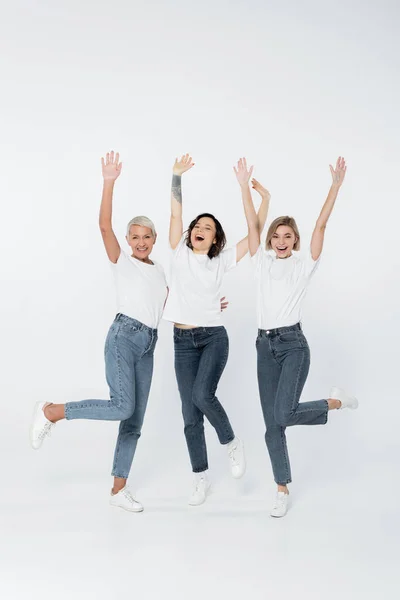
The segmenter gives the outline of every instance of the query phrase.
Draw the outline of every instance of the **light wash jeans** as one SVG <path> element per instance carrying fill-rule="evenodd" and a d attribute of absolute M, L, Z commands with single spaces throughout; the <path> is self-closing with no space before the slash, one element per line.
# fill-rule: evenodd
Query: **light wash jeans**
<path fill-rule="evenodd" d="M 277 484 L 284 485 L 291 482 L 291 472 L 285 433 L 286 427 L 294 425 L 311 425 L 326 424 L 328 416 L 328 402 L 324 399 L 315 401 L 298 403 L 308 374 L 310 363 L 310 351 L 306 338 L 302 332 L 300 324 L 296 325 L 269 330 L 259 330 L 256 342 L 258 379 L 260 397 L 266 429 L 265 438 L 271 461 L 275 480 Z"/>
<path fill-rule="evenodd" d="M 182 404 L 182 411 L 184 423 L 184 430 L 193 472 L 201 472 L 208 469 L 207 451 L 204 430 L 204 414 L 215 429 L 221 444 L 226 444 L 234 439 L 234 434 L 226 413 L 215 394 L 221 376 L 226 365 L 229 351 L 229 344 L 228 337 L 225 327 L 221 326 L 214 327 L 200 327 L 189 329 L 174 328 L 175 371 Z"/>
<path fill-rule="evenodd" d="M 114 457 L 112 473 L 114 477 L 127 478 L 129 474 L 143 422 L 152 380 L 154 350 L 157 339 L 157 329 L 152 329 L 138 321 L 119 313 L 110 328 L 106 339 L 105 348 L 106 379 L 110 389 L 110 400 L 89 399 L 78 402 L 68 402 L 65 406 L 65 415 L 67 420 L 82 419 L 121 421 Z"/>

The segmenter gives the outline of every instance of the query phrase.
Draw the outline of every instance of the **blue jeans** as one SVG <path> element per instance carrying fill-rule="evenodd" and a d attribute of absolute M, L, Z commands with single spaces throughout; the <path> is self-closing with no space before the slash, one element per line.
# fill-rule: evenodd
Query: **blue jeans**
<path fill-rule="evenodd" d="M 154 350 L 157 339 L 157 329 L 152 329 L 138 321 L 119 313 L 113 322 L 106 338 L 105 349 L 106 378 L 110 391 L 110 400 L 99 400 L 95 399 L 76 402 L 68 402 L 65 406 L 65 416 L 67 420 L 82 419 L 121 421 L 114 457 L 112 473 L 114 477 L 127 478 L 129 474 L 143 422 L 152 380 Z"/>
<path fill-rule="evenodd" d="M 269 453 L 275 480 L 277 484 L 284 485 L 291 482 L 291 473 L 285 433 L 286 426 L 296 425 L 311 425 L 326 424 L 328 416 L 328 404 L 327 400 L 298 403 L 308 374 L 310 363 L 310 352 L 308 344 L 299 324 L 288 327 L 284 327 L 268 331 L 260 329 L 256 340 L 258 381 L 261 404 L 266 428 L 265 440 Z"/>
<path fill-rule="evenodd" d="M 235 436 L 225 411 L 215 395 L 218 384 L 226 364 L 229 352 L 229 343 L 227 333 L 223 326 L 215 327 L 200 327 L 189 329 L 174 328 L 175 369 L 178 386 L 182 403 L 182 411 L 184 423 L 184 430 L 193 472 L 201 472 L 208 469 L 207 451 L 204 430 L 204 414 L 214 427 L 221 444 L 226 444 L 233 440 Z"/>

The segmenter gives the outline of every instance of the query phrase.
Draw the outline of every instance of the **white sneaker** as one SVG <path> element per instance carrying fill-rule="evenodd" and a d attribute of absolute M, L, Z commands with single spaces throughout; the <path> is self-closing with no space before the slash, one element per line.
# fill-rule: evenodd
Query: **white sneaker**
<path fill-rule="evenodd" d="M 243 441 L 236 437 L 235 436 L 234 440 L 227 445 L 228 449 L 228 455 L 230 460 L 232 476 L 235 478 L 240 478 L 244 475 L 246 468 L 246 464 L 244 452 L 244 446 Z"/>
<path fill-rule="evenodd" d="M 188 503 L 191 506 L 198 506 L 204 503 L 210 489 L 211 485 L 207 477 L 208 476 L 203 475 L 199 477 L 195 475 L 194 485 L 192 493 Z"/>
<path fill-rule="evenodd" d="M 274 504 L 270 513 L 271 516 L 277 518 L 282 517 L 286 515 L 288 509 L 289 499 L 289 494 L 282 492 L 278 491 L 276 495 Z"/>
<path fill-rule="evenodd" d="M 131 512 L 141 512 L 145 509 L 141 503 L 134 499 L 129 489 L 126 486 L 116 494 L 111 494 L 110 499 L 110 506 L 118 507 Z"/>
<path fill-rule="evenodd" d="M 49 403 L 45 402 L 36 402 L 30 429 L 30 439 L 32 448 L 36 449 L 40 448 L 45 438 L 50 435 L 51 431 L 55 424 L 47 419 L 44 414 L 44 407 Z"/>
<path fill-rule="evenodd" d="M 350 396 L 343 390 L 336 387 L 332 387 L 330 393 L 330 398 L 339 400 L 341 401 L 341 405 L 340 409 L 348 408 L 353 409 L 358 409 L 358 402 L 357 398 Z"/>

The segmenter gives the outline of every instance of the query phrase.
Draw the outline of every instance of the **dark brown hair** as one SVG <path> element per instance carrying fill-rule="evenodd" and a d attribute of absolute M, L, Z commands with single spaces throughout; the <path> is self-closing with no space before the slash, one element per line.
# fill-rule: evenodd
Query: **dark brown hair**
<path fill-rule="evenodd" d="M 189 248 L 193 250 L 193 247 L 191 241 L 191 234 L 194 227 L 200 219 L 205 217 L 209 218 L 213 220 L 216 228 L 215 238 L 216 242 L 212 244 L 211 248 L 208 252 L 208 257 L 211 259 L 217 257 L 221 253 L 224 248 L 226 244 L 226 237 L 223 229 L 221 224 L 215 216 L 209 213 L 202 213 L 195 218 L 190 224 L 186 236 L 186 244 Z"/>

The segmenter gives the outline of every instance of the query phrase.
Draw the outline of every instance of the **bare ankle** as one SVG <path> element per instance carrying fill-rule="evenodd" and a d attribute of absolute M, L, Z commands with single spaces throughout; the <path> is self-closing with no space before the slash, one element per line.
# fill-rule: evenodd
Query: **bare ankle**
<path fill-rule="evenodd" d="M 340 409 L 340 408 L 342 404 L 340 400 L 336 399 L 328 399 L 328 409 L 331 410 Z"/>
<path fill-rule="evenodd" d="M 289 491 L 287 485 L 282 485 L 278 484 L 278 492 L 282 492 L 286 494 L 289 494 Z"/>
<path fill-rule="evenodd" d="M 112 490 L 112 494 L 114 495 L 120 492 L 126 485 L 126 479 L 120 478 L 115 478 L 114 480 L 114 484 Z"/>

